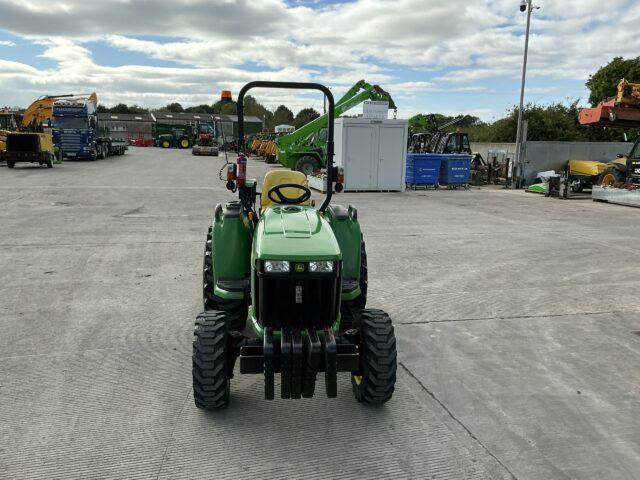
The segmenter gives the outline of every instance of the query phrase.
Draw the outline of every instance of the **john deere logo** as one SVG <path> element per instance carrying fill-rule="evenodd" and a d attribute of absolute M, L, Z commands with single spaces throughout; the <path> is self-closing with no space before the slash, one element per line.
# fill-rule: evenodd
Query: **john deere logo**
<path fill-rule="evenodd" d="M 305 271 L 305 265 L 302 263 L 296 263 L 294 268 L 296 273 L 301 273 Z"/>

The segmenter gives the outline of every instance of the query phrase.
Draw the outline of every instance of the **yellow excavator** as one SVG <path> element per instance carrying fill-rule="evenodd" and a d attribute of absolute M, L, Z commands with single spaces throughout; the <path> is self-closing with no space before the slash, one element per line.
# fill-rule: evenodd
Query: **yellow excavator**
<path fill-rule="evenodd" d="M 0 154 L 5 158 L 8 168 L 14 168 L 15 164 L 21 162 L 36 163 L 52 168 L 55 161 L 59 160 L 59 155 L 55 147 L 48 123 L 52 116 L 53 104 L 59 99 L 75 96 L 71 94 L 67 95 L 49 95 L 40 97 L 26 109 L 20 121 L 15 129 L 0 130 Z"/>
<path fill-rule="evenodd" d="M 18 123 L 16 119 L 17 114 L 15 112 L 7 110 L 2 110 L 0 113 L 0 162 L 4 161 L 5 154 L 6 150 L 6 137 L 8 132 L 17 130 Z"/>

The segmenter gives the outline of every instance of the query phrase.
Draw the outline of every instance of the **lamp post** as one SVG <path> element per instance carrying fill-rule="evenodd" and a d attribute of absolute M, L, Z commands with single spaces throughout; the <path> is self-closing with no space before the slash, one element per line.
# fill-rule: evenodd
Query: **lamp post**
<path fill-rule="evenodd" d="M 533 9 L 538 9 L 541 7 L 532 5 L 532 0 L 521 0 L 520 7 L 521 12 L 527 12 L 524 55 L 522 71 L 521 88 L 519 106 L 517 125 L 516 144 L 516 158 L 515 165 L 517 169 L 516 188 L 520 187 L 523 168 L 522 167 L 523 163 L 521 158 L 522 152 L 522 133 L 523 113 L 525 86 L 529 38 L 530 30 L 531 14 Z"/>

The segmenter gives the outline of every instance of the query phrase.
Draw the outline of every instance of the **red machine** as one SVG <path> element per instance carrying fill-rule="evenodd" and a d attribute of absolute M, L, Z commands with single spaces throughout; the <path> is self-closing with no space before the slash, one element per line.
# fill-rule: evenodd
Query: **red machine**
<path fill-rule="evenodd" d="M 618 92 L 616 97 L 602 102 L 595 107 L 582 109 L 579 113 L 579 124 L 586 125 L 616 127 L 625 128 L 625 127 L 636 128 L 640 125 L 640 84 L 631 83 L 623 79 L 618 83 Z"/>
<path fill-rule="evenodd" d="M 625 127 L 636 128 L 640 123 L 640 107 L 636 106 L 630 106 L 618 103 L 616 99 L 612 99 L 603 102 L 592 108 L 583 108 L 579 113 L 579 124 L 584 125 L 619 127 Z"/>

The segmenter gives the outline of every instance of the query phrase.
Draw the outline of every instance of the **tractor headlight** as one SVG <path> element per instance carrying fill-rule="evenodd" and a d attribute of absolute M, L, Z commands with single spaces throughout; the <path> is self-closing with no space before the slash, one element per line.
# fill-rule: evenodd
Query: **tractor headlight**
<path fill-rule="evenodd" d="M 264 262 L 264 271 L 271 273 L 288 273 L 290 270 L 290 263 L 287 261 L 272 261 L 268 260 Z"/>
<path fill-rule="evenodd" d="M 313 261 L 309 263 L 309 271 L 315 273 L 328 273 L 333 272 L 334 268 L 334 261 Z"/>

